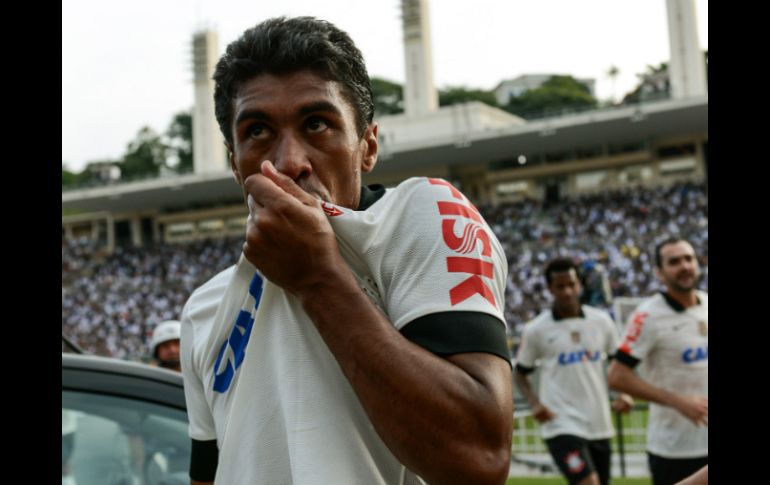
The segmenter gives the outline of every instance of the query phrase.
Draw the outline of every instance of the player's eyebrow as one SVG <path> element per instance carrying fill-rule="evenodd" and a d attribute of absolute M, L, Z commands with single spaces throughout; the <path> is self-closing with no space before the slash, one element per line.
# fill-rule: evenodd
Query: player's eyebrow
<path fill-rule="evenodd" d="M 335 105 L 327 101 L 316 101 L 303 106 L 299 110 L 300 115 L 305 115 L 320 112 L 330 112 L 338 116 L 342 116 L 342 113 L 339 108 Z"/>

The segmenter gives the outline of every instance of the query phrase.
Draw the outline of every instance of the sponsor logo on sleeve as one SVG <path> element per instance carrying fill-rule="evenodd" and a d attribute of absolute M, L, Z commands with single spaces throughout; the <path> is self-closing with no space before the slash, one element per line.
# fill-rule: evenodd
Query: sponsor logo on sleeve
<path fill-rule="evenodd" d="M 447 247 L 458 254 L 464 255 L 474 252 L 480 243 L 482 259 L 478 257 L 456 256 L 447 257 L 447 271 L 451 273 L 463 273 L 469 275 L 466 279 L 451 289 L 449 293 L 451 304 L 454 306 L 478 294 L 489 302 L 493 307 L 498 308 L 492 291 L 488 285 L 482 278 L 492 279 L 494 275 L 490 238 L 483 226 L 482 219 L 477 209 L 453 186 L 444 180 L 429 178 L 429 184 L 448 187 L 451 197 L 456 200 L 437 201 L 439 214 L 444 217 L 442 221 L 442 232 L 443 240 Z"/>
<path fill-rule="evenodd" d="M 634 314 L 619 348 L 622 351 L 628 354 L 631 354 L 631 348 L 638 338 L 641 333 L 646 318 L 649 314 L 646 312 L 639 312 Z"/>

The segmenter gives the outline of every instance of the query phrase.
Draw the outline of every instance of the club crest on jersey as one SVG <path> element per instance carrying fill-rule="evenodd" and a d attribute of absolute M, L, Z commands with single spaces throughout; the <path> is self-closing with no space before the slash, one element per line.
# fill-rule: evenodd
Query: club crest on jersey
<path fill-rule="evenodd" d="M 573 343 L 579 343 L 580 341 L 580 332 L 578 331 L 572 331 L 571 334 L 571 339 Z"/>
<path fill-rule="evenodd" d="M 442 233 L 444 242 L 448 248 L 459 254 L 468 254 L 474 251 L 479 242 L 482 244 L 481 256 L 491 257 L 491 245 L 489 236 L 483 226 L 482 220 L 478 211 L 456 188 L 446 181 L 440 179 L 428 178 L 429 184 L 443 186 L 449 189 L 453 198 L 463 202 L 447 201 L 437 201 L 439 214 L 443 216 L 457 216 L 461 219 L 445 217 L 442 221 Z M 450 290 L 449 294 L 452 307 L 477 294 L 487 300 L 493 307 L 497 307 L 493 292 L 481 277 L 492 279 L 494 275 L 494 268 L 493 263 L 479 258 L 465 257 L 447 257 L 447 271 L 451 273 L 464 273 L 470 276 Z M 455 232 L 455 225 L 459 222 L 466 222 L 459 237 Z"/>
<path fill-rule="evenodd" d="M 708 324 L 704 321 L 700 321 L 698 322 L 699 326 L 699 332 L 701 336 L 707 337 L 708 335 Z"/>
<path fill-rule="evenodd" d="M 338 216 L 343 214 L 343 212 L 341 211 L 336 207 L 326 202 L 322 202 L 321 205 L 323 210 L 327 216 L 332 217 Z"/>
<path fill-rule="evenodd" d="M 214 366 L 214 380 L 213 391 L 224 393 L 229 389 L 237 371 L 244 360 L 246 347 L 248 343 L 254 322 L 251 309 L 241 309 L 237 317 L 229 338 L 221 347 Z M 255 311 L 258 306 L 261 298 L 263 286 L 263 279 L 256 272 L 249 286 L 249 293 L 255 300 L 253 308 Z"/>
<path fill-rule="evenodd" d="M 581 472 L 585 466 L 585 462 L 582 459 L 578 451 L 574 451 L 568 453 L 565 457 L 565 462 L 567 466 L 569 472 L 575 474 Z"/>
<path fill-rule="evenodd" d="M 682 358 L 683 362 L 688 363 L 694 363 L 699 361 L 708 360 L 708 345 L 703 345 L 705 346 L 687 348 L 682 354 Z"/>

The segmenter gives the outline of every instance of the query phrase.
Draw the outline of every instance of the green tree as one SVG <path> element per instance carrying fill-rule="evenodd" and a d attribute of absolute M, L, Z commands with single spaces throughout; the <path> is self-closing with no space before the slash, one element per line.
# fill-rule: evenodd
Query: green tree
<path fill-rule="evenodd" d="M 75 172 L 69 169 L 66 163 L 62 161 L 62 188 L 72 188 L 84 186 L 102 185 L 110 181 L 108 173 L 103 166 L 111 166 L 120 165 L 116 160 L 103 160 L 91 161 L 86 164 L 86 167 L 79 172 Z"/>
<path fill-rule="evenodd" d="M 573 76 L 554 76 L 537 88 L 526 91 L 519 96 L 512 97 L 504 109 L 525 119 L 541 117 L 551 114 L 557 114 L 566 110 L 580 110 L 597 107 L 598 101 L 590 92 L 587 86 L 578 81 Z"/>
<path fill-rule="evenodd" d="M 149 176 L 158 176 L 161 166 L 165 165 L 167 147 L 157 133 L 149 127 L 145 125 L 138 133 L 135 139 L 128 144 L 127 151 L 119 165 L 121 172 L 121 178 L 128 179 L 139 178 Z"/>
<path fill-rule="evenodd" d="M 71 187 L 77 185 L 78 181 L 78 174 L 69 170 L 66 163 L 62 160 L 62 173 L 61 171 L 62 177 L 61 176 L 62 183 L 62 187 Z"/>
<path fill-rule="evenodd" d="M 177 173 L 184 173 L 191 172 L 193 168 L 192 114 L 188 111 L 176 113 L 165 134 L 167 149 L 165 162 L 169 168 L 173 168 Z"/>
<path fill-rule="evenodd" d="M 625 95 L 622 104 L 632 104 L 637 103 L 647 96 L 652 97 L 663 95 L 670 95 L 670 82 L 668 78 L 668 65 L 665 61 L 656 66 L 647 65 L 645 72 L 637 74 L 639 81 L 636 87 Z M 708 89 L 708 49 L 703 52 L 706 77 L 706 84 Z"/>
<path fill-rule="evenodd" d="M 372 88 L 375 111 L 375 115 L 380 116 L 402 113 L 404 111 L 403 102 L 403 89 L 402 85 L 382 78 L 373 77 L 370 79 Z"/>
<path fill-rule="evenodd" d="M 648 65 L 646 67 L 645 72 L 637 74 L 639 81 L 635 89 L 627 93 L 624 97 L 621 104 L 633 104 L 638 103 L 646 97 L 664 96 L 670 93 L 670 83 L 668 79 L 668 64 L 662 61 L 658 66 Z"/>
<path fill-rule="evenodd" d="M 439 106 L 445 106 L 473 101 L 479 101 L 493 107 L 498 106 L 495 96 L 493 92 L 480 89 L 470 88 L 459 86 L 454 87 L 450 86 L 439 90 Z"/>

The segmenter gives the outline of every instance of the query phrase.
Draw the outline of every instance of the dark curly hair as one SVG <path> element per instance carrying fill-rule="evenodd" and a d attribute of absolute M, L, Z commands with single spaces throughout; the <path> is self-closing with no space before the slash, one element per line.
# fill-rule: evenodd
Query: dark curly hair
<path fill-rule="evenodd" d="M 373 98 L 370 81 L 361 52 L 355 45 L 349 35 L 328 22 L 310 17 L 293 18 L 279 17 L 264 21 L 244 32 L 242 36 L 230 44 L 216 66 L 213 78 L 215 82 L 214 100 L 216 117 L 222 133 L 229 144 L 233 143 L 231 128 L 233 109 L 232 101 L 238 89 L 243 82 L 265 73 L 276 75 L 285 74 L 307 69 L 317 73 L 326 79 L 341 83 L 343 94 L 355 111 L 357 132 L 362 137 L 367 125 L 372 122 L 374 110 Z"/>
<path fill-rule="evenodd" d="M 554 273 L 568 272 L 569 270 L 574 269 L 577 275 L 579 275 L 579 271 L 577 266 L 573 259 L 569 258 L 556 258 L 548 263 L 544 272 L 547 285 L 550 286 Z"/>

